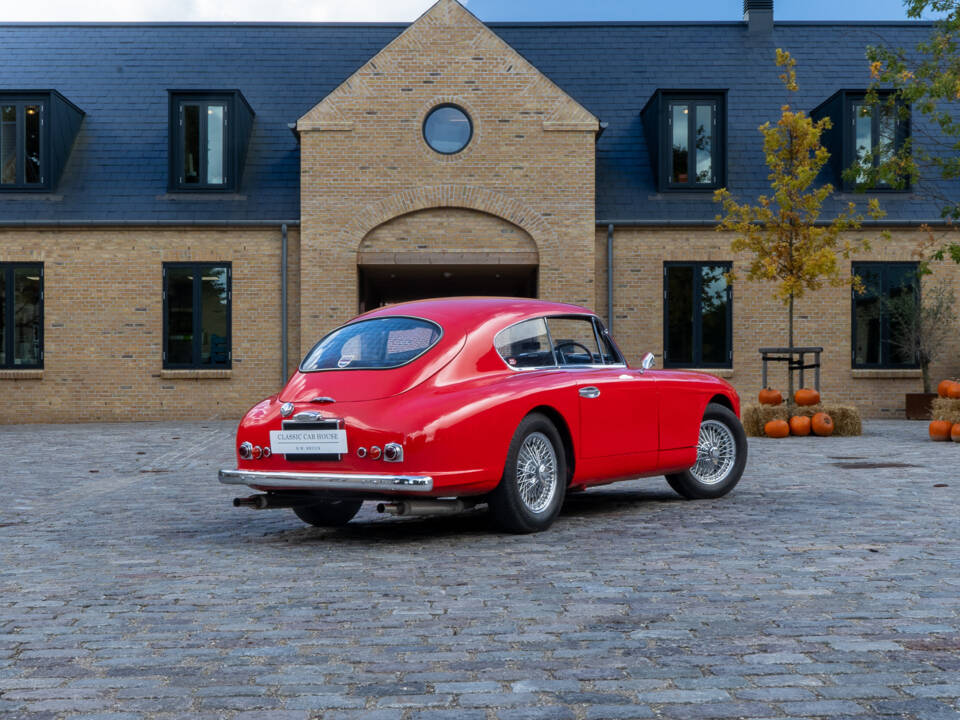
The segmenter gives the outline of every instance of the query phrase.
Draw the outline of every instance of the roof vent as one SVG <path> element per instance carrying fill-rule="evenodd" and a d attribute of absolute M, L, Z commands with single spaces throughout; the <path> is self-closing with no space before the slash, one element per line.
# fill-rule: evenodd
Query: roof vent
<path fill-rule="evenodd" d="M 750 33 L 768 33 L 772 31 L 773 25 L 773 0 L 744 0 L 744 21 L 748 23 L 748 29 Z"/>

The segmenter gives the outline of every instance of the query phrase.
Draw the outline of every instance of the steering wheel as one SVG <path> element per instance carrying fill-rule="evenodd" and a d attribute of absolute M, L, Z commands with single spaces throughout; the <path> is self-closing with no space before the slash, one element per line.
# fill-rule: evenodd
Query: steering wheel
<path fill-rule="evenodd" d="M 576 348 L 581 348 L 592 363 L 593 356 L 589 348 L 579 342 L 571 340 L 558 342 L 554 349 L 563 357 L 563 364 L 572 364 L 567 362 L 567 353 L 562 350 L 561 347 L 570 346 Z"/>

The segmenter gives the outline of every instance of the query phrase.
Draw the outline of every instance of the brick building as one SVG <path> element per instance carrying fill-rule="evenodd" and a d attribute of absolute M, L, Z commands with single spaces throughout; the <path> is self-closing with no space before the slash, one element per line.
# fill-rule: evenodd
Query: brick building
<path fill-rule="evenodd" d="M 831 114 L 839 130 L 826 139 L 836 158 L 827 178 L 840 188 L 828 210 L 872 197 L 845 186 L 837 171 L 864 146 L 874 147 L 884 137 L 929 134 L 918 112 L 909 128 L 858 108 L 869 81 L 864 51 L 871 42 L 912 47 L 930 31 L 926 23 L 774 23 L 769 2 L 750 1 L 746 17 L 725 23 L 482 23 L 454 0 L 441 0 L 410 26 L 386 24 L 16 24 L 0 28 L 0 422 L 233 417 L 274 391 L 321 334 L 366 308 L 415 297 L 457 294 L 529 295 L 590 305 L 607 318 L 629 360 L 652 350 L 667 367 L 697 367 L 726 377 L 747 397 L 760 389 L 759 346 L 785 344 L 786 313 L 767 286 L 724 282 L 726 269 L 744 269 L 745 258 L 730 253 L 730 237 L 716 232 L 712 190 L 725 185 L 742 200 L 763 193 L 767 176 L 757 126 L 776 117 L 786 97 L 773 62 L 775 48 L 789 49 L 800 63 L 797 108 Z M 920 370 L 888 343 L 890 324 L 875 299 L 911 287 L 918 224 L 940 218 L 927 193 L 877 190 L 888 217 L 862 231 L 877 237 L 872 250 L 855 257 L 852 269 L 868 279 L 869 294 L 855 299 L 843 288 L 827 288 L 798 303 L 797 344 L 824 346 L 823 391 L 831 400 L 856 402 L 871 416 L 902 413 L 904 393 L 920 390 Z M 934 372 L 960 374 L 960 334 Z M 958 268 L 940 265 L 934 273 L 960 287 Z"/>

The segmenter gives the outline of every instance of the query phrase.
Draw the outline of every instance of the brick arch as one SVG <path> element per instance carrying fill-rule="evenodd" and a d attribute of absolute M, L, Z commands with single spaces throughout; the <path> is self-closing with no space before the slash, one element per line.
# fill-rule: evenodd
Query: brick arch
<path fill-rule="evenodd" d="M 412 189 L 398 193 L 366 206 L 354 214 L 350 223 L 341 230 L 341 241 L 358 249 L 361 242 L 375 228 L 395 218 L 421 210 L 437 208 L 459 208 L 479 211 L 499 218 L 519 227 L 528 233 L 536 245 L 538 253 L 542 256 L 544 246 L 553 243 L 554 233 L 542 216 L 524 203 L 514 198 L 482 188 L 456 185 L 444 185 Z"/>

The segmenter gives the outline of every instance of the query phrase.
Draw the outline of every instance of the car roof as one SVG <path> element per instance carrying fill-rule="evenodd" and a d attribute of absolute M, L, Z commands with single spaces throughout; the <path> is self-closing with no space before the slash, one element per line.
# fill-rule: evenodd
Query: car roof
<path fill-rule="evenodd" d="M 498 325 L 502 327 L 530 317 L 552 314 L 594 314 L 591 310 L 577 305 L 524 298 L 476 296 L 426 299 L 390 305 L 369 312 L 356 319 L 392 316 L 412 316 L 431 320 L 441 325 L 447 332 L 454 331 L 469 332 L 481 325 Z"/>

